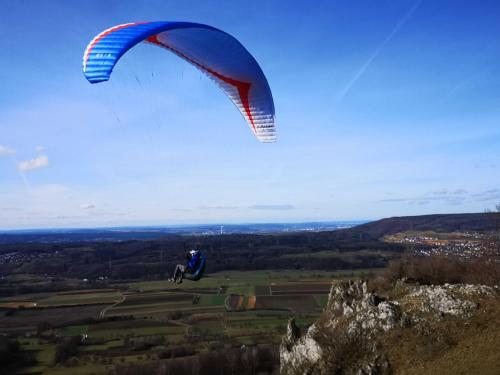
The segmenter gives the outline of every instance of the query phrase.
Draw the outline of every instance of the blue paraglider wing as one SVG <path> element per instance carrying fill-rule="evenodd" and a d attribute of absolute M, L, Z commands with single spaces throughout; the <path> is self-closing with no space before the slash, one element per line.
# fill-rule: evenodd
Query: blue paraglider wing
<path fill-rule="evenodd" d="M 275 111 L 271 92 L 266 78 L 257 62 L 241 43 L 229 34 L 207 25 L 185 22 L 144 22 L 119 25 L 106 30 L 99 34 L 90 42 L 85 51 L 83 59 L 83 70 L 86 77 L 92 84 L 108 80 L 115 65 L 122 55 L 136 44 L 142 42 L 146 42 L 166 49 L 198 68 L 216 82 L 241 112 L 255 135 L 262 142 L 272 142 L 276 140 L 276 133 L 274 119 Z"/>

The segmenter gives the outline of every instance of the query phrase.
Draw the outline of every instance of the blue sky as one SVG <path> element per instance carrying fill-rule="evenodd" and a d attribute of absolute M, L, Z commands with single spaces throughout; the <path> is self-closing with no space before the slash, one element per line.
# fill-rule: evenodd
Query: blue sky
<path fill-rule="evenodd" d="M 285 1 L 87 1 L 83 2 L 3 0 L 0 16 L 1 51 L 0 75 L 0 228 L 55 227 L 240 222 L 364 219 L 431 213 L 480 212 L 500 202 L 500 4 L 496 1 L 320 1 L 305 3 Z M 238 38 L 259 62 L 268 79 L 274 96 L 279 140 L 274 144 L 260 144 L 252 135 L 239 112 L 209 79 L 185 62 L 163 50 L 147 45 L 137 46 L 120 60 L 109 82 L 90 86 L 81 73 L 82 54 L 88 42 L 100 31 L 120 23 L 151 20 L 194 21 L 218 27 Z"/>

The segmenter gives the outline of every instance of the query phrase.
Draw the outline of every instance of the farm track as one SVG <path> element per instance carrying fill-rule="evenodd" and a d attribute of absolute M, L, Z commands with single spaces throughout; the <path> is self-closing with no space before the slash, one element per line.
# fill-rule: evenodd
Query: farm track
<path fill-rule="evenodd" d="M 116 289 L 111 288 L 108 288 L 104 289 L 98 289 L 78 290 L 77 294 L 74 290 L 60 292 L 54 293 L 59 296 L 70 295 L 75 295 L 92 294 L 109 293 L 118 292 L 118 290 Z"/>
<path fill-rule="evenodd" d="M 122 297 L 120 301 L 115 302 L 115 303 L 106 307 L 101 311 L 99 315 L 99 319 L 103 319 L 104 318 L 107 311 L 112 308 L 115 307 L 120 304 L 124 302 L 126 298 L 125 294 L 122 293 L 121 296 Z"/>
<path fill-rule="evenodd" d="M 307 295 L 311 294 L 322 295 L 328 295 L 330 291 L 320 290 L 297 290 L 293 291 L 276 291 L 272 292 L 271 296 L 276 296 L 295 295 Z"/>
<path fill-rule="evenodd" d="M 168 323 L 174 325 L 180 326 L 186 328 L 191 326 L 191 325 L 182 321 L 176 320 L 167 320 Z"/>
<path fill-rule="evenodd" d="M 124 313 L 119 311 L 112 314 L 112 316 L 128 316 L 132 315 L 137 316 L 142 316 L 155 314 L 162 313 L 167 313 L 173 310 L 161 308 L 159 309 L 155 309 L 139 311 L 135 313 L 128 312 Z M 191 312 L 208 311 L 213 310 L 215 311 L 220 310 L 224 310 L 224 306 L 206 306 L 194 307 L 190 306 L 188 307 L 179 307 L 175 309 L 176 311 Z"/>

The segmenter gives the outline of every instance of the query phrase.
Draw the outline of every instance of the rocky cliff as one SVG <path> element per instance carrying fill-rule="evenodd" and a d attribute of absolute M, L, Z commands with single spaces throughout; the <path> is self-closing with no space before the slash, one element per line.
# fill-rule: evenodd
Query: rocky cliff
<path fill-rule="evenodd" d="M 281 374 L 301 374 L 372 374 L 411 373 L 500 373 L 500 352 L 496 352 L 500 344 L 500 297 L 498 288 L 465 284 L 434 286 L 421 286 L 399 282 L 392 288 L 384 293 L 372 293 L 364 281 L 334 284 L 331 289 L 328 303 L 320 319 L 305 332 L 301 333 L 291 318 L 280 348 Z"/>

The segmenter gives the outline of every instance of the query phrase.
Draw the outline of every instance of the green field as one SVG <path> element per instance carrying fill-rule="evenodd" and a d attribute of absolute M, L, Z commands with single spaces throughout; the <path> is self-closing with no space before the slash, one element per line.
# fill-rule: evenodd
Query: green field
<path fill-rule="evenodd" d="M 317 318 L 326 302 L 331 284 L 345 275 L 351 276 L 368 270 L 333 272 L 288 270 L 284 271 L 224 272 L 208 275 L 198 282 L 185 281 L 181 284 L 172 284 L 165 281 L 147 281 L 113 285 L 104 290 L 86 290 L 38 295 L 22 295 L 1 302 L 24 301 L 37 301 L 37 308 L 18 308 L 0 317 L 0 331 L 35 334 L 41 323 L 47 325 L 37 338 L 21 340 L 23 348 L 34 352 L 37 362 L 35 366 L 23 369 L 22 373 L 64 374 L 69 372 L 76 374 L 105 373 L 115 366 L 140 361 L 160 361 L 163 352 L 186 346 L 197 352 L 206 350 L 215 343 L 229 348 L 244 345 L 279 343 L 289 317 L 295 316 L 299 325 L 306 327 Z M 78 346 L 77 354 L 56 366 L 54 362 L 55 344 L 54 336 L 80 336 L 84 338 Z M 239 303 L 240 309 L 231 308 L 231 303 Z"/>
<path fill-rule="evenodd" d="M 37 301 L 38 305 L 56 306 L 57 305 L 70 305 L 93 304 L 104 304 L 113 303 L 119 301 L 121 297 L 121 293 L 117 291 L 89 293 L 86 290 L 85 293 L 79 293 L 76 291 L 72 293 L 57 294 L 41 299 Z"/>

